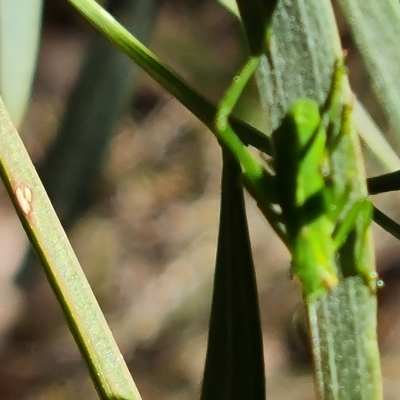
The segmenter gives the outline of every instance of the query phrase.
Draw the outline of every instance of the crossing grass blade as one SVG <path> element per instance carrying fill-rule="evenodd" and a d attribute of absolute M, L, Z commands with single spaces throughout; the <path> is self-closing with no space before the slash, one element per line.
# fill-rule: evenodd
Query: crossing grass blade
<path fill-rule="evenodd" d="M 271 0 L 267 1 L 263 0 L 236 0 L 241 20 L 242 21 L 249 46 L 251 56 L 257 56 L 263 54 L 265 50 L 266 37 L 268 33 L 273 12 L 279 0 Z"/>
<path fill-rule="evenodd" d="M 254 266 L 251 251 L 244 202 L 243 191 L 240 179 L 241 172 L 236 162 L 228 153 L 223 151 L 223 161 L 222 191 L 219 233 L 214 285 L 206 361 L 202 389 L 201 400 L 232 400 L 236 399 L 257 400 L 265 400 L 265 384 L 262 337 Z"/>

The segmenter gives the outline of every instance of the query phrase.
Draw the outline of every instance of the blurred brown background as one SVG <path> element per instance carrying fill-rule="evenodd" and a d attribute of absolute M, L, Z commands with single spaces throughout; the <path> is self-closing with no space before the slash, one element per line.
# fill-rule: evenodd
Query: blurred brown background
<path fill-rule="evenodd" d="M 89 209 L 70 231 L 71 240 L 128 363 L 144 400 L 161 399 L 198 399 L 205 355 L 218 223 L 221 158 L 218 144 L 203 125 L 142 72 L 128 109 L 118 126 L 108 149 Z M 23 256 L 26 238 L 3 190 L 0 201 L 1 298 L 0 329 L 1 336 L 0 395 L 1 399 L 97 399 L 96 394 L 43 274 L 25 291 L 16 288 L 12 280 Z M 238 25 L 232 16 L 213 0 L 165 0 L 160 2 L 149 46 L 153 51 L 210 99 L 217 100 L 246 56 Z M 268 399 L 314 399 L 310 365 L 301 353 L 290 351 L 287 332 L 294 311 L 301 298 L 296 283 L 290 281 L 288 273 L 289 258 L 285 249 L 262 219 L 251 199 L 248 203 L 249 220 L 258 280 L 264 331 L 264 342 Z M 48 0 L 45 6 L 42 42 L 35 85 L 28 114 L 21 133 L 34 161 L 39 164 L 52 140 L 86 52 L 95 32 L 65 1 Z M 399 301 L 399 243 L 375 226 L 380 274 L 387 284 L 380 294 L 380 334 L 386 399 L 400 399 L 400 378 Z M 345 25 L 342 29 L 344 47 L 349 50 L 348 63 L 353 86 L 358 94 L 375 111 L 376 107 Z M 396 216 L 397 193 L 378 199 L 380 205 L 392 216 Z M 244 110 L 256 124 L 260 118 L 253 111 L 254 98 L 250 92 Z M 369 175 L 381 172 L 371 157 L 367 155 Z M 378 111 L 375 116 L 385 126 Z"/>

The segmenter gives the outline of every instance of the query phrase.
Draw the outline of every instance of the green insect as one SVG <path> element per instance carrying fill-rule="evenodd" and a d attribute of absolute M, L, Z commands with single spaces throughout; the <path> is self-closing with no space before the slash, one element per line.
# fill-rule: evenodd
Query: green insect
<path fill-rule="evenodd" d="M 220 104 L 215 124 L 216 132 L 221 143 L 229 149 L 241 166 L 245 184 L 266 215 L 271 211 L 271 201 L 275 201 L 281 208 L 281 220 L 284 232 L 282 236 L 291 254 L 293 274 L 301 281 L 304 296 L 307 301 L 312 301 L 338 284 L 340 275 L 337 264 L 337 255 L 350 233 L 355 233 L 356 239 L 353 256 L 355 267 L 354 275 L 360 276 L 371 289 L 376 290 L 377 274 L 362 264 L 366 233 L 372 219 L 372 205 L 368 199 L 359 200 L 348 206 L 351 188 L 338 189 L 330 178 L 330 163 L 331 155 L 341 137 L 349 133 L 351 128 L 350 121 L 351 111 L 348 106 L 340 107 L 341 83 L 344 74 L 344 69 L 342 59 L 336 63 L 331 89 L 325 110 L 321 112 L 317 103 L 309 99 L 300 99 L 295 102 L 284 117 L 279 128 L 273 133 L 275 177 L 268 174 L 260 160 L 253 156 L 239 139 L 229 124 L 228 119 L 245 86 L 258 64 L 258 60 L 255 56 L 247 63 L 226 94 Z M 323 122 L 327 120 L 329 128 L 333 119 L 339 119 L 339 132 L 335 135 L 325 129 Z"/>

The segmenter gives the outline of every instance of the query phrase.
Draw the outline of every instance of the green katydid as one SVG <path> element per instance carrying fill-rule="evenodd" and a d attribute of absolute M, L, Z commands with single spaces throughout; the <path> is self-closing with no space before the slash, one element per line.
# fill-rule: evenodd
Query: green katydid
<path fill-rule="evenodd" d="M 366 233 L 371 221 L 372 213 L 372 205 L 367 199 L 356 201 L 348 210 L 347 206 L 349 194 L 347 188 L 339 190 L 329 179 L 330 155 L 339 139 L 351 131 L 351 111 L 348 106 L 341 107 L 340 100 L 344 68 L 342 59 L 337 62 L 326 107 L 321 113 L 317 103 L 309 99 L 299 99 L 290 108 L 272 137 L 275 149 L 274 161 L 276 176 L 272 176 L 265 170 L 261 161 L 252 155 L 236 135 L 229 123 L 229 117 L 245 86 L 257 67 L 260 58 L 254 57 L 249 60 L 236 78 L 220 103 L 215 123 L 215 131 L 221 143 L 229 149 L 241 166 L 245 185 L 266 215 L 272 212 L 271 201 L 276 200 L 282 211 L 281 218 L 284 228 L 274 227 L 284 240 L 291 254 L 293 272 L 301 282 L 304 296 L 310 302 L 338 284 L 339 278 L 336 257 L 346 238 L 355 229 L 356 221 L 362 220 L 362 228 L 357 231 L 357 242 L 354 246 L 355 274 L 361 277 L 371 289 L 375 290 L 377 279 L 377 273 L 362 265 L 362 253 L 364 246 Z M 328 119 L 328 127 L 336 118 L 340 119 L 340 129 L 334 140 L 327 133 L 322 122 Z M 340 215 L 340 225 L 336 222 Z"/>

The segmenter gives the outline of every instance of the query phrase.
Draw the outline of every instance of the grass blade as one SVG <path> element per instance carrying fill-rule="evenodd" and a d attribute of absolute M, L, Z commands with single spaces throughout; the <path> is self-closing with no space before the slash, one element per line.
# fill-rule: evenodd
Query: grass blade
<path fill-rule="evenodd" d="M 235 161 L 224 151 L 223 158 L 224 162 L 223 167 L 220 223 L 212 305 L 206 362 L 201 396 L 201 400 L 232 400 L 236 399 L 257 400 L 265 400 L 265 386 L 263 352 L 262 335 L 258 303 L 257 289 L 244 204 L 243 192 L 240 181 L 241 172 Z"/>
<path fill-rule="evenodd" d="M 365 1 L 361 0 L 337 0 L 348 24 L 369 76 L 373 88 L 379 102 L 389 121 L 400 143 L 400 93 L 398 89 L 398 82 L 400 59 L 400 49 L 398 45 L 398 38 L 400 34 L 400 9 L 398 0 Z"/>
<path fill-rule="evenodd" d="M 18 134 L 11 121 L 2 101 L 0 99 L 0 174 L 24 228 L 43 265 L 49 282 L 62 309 L 71 331 L 85 361 L 97 391 L 101 399 L 140 400 L 140 396 L 98 304 L 75 255 L 39 178 Z"/>
<path fill-rule="evenodd" d="M 359 398 L 375 400 L 382 398 L 379 353 L 376 338 L 376 296 L 366 286 L 361 278 L 348 273 L 354 270 L 356 262 L 362 262 L 374 271 L 373 243 L 369 232 L 362 260 L 354 260 L 354 241 L 349 241 L 339 256 L 341 268 L 345 274 L 341 277 L 339 287 L 315 301 L 306 304 L 310 331 L 315 370 L 318 399 L 342 399 Z M 269 115 L 271 130 L 275 130 L 289 107 L 298 98 L 310 98 L 318 102 L 322 108 L 325 101 L 331 82 L 335 60 L 343 55 L 332 8 L 331 1 L 311 0 L 296 0 L 288 2 L 280 0 L 272 22 L 273 37 L 259 71 L 258 82 L 265 114 Z M 351 187 L 351 201 L 364 198 L 367 194 L 360 148 L 355 131 L 351 130 L 350 136 L 339 144 L 333 159 L 333 184 L 339 187 L 344 187 L 348 176 L 352 176 Z M 351 104 L 351 92 L 346 81 L 343 95 L 346 103 Z M 362 228 L 357 228 L 357 235 L 362 235 Z"/>

